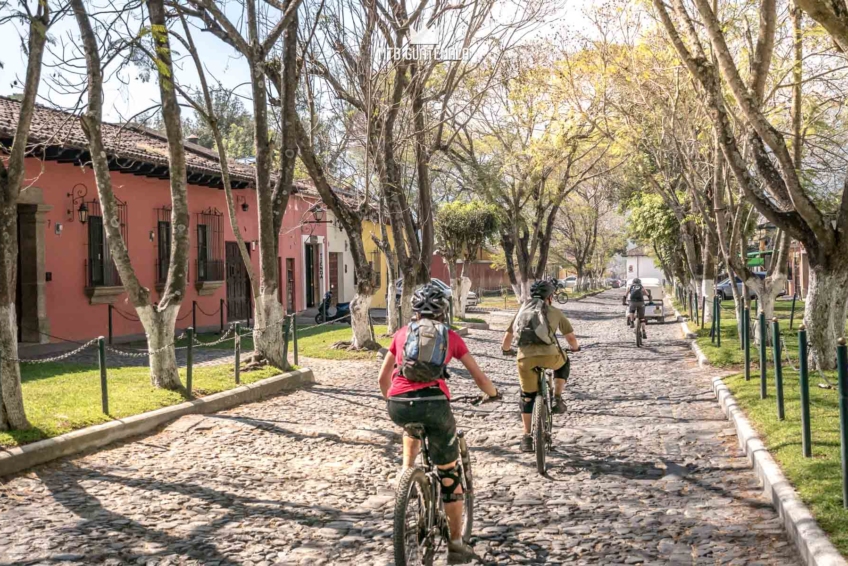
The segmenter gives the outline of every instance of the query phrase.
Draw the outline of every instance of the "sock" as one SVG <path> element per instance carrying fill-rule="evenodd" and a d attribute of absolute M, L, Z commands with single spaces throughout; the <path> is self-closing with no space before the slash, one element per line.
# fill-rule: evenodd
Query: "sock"
<path fill-rule="evenodd" d="M 460 546 L 464 543 L 463 542 L 461 538 L 459 539 L 449 541 L 452 542 L 450 543 L 456 546 Z"/>

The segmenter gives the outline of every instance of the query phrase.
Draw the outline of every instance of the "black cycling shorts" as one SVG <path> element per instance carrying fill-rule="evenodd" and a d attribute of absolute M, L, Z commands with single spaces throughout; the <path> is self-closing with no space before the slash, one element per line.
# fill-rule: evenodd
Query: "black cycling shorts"
<path fill-rule="evenodd" d="M 388 412 L 391 419 L 396 425 L 403 426 L 410 423 L 421 423 L 424 427 L 429 445 L 429 455 L 433 463 L 437 465 L 444 465 L 452 463 L 459 458 L 456 423 L 446 396 L 443 400 L 421 400 L 415 397 L 391 397 L 388 402 Z M 441 390 L 437 390 L 437 394 L 441 394 Z"/>
<path fill-rule="evenodd" d="M 641 301 L 631 301 L 629 307 L 629 313 L 637 313 L 639 319 L 645 319 L 645 302 Z"/>

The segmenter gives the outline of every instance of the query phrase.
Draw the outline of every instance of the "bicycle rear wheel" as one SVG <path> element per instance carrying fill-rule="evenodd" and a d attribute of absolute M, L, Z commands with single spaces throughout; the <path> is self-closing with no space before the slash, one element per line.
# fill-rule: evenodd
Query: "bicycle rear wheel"
<path fill-rule="evenodd" d="M 546 436 L 547 408 L 543 397 L 540 393 L 535 400 L 532 416 L 533 438 L 536 457 L 537 470 L 540 474 L 544 475 L 546 471 L 546 461 L 547 441 Z"/>
<path fill-rule="evenodd" d="M 462 485 L 464 497 L 464 502 L 462 522 L 462 540 L 467 543 L 470 539 L 473 526 L 473 520 L 474 498 L 470 456 L 464 436 L 460 436 L 459 440 L 460 444 L 460 457 L 462 468 Z"/>
<path fill-rule="evenodd" d="M 433 522 L 431 516 L 434 510 L 428 478 L 420 468 L 411 468 L 405 471 L 398 484 L 395 503 L 393 533 L 394 558 L 396 566 L 412 566 L 432 564 L 436 542 L 434 534 L 430 526 Z"/>
<path fill-rule="evenodd" d="M 634 324 L 636 339 L 636 343 L 637 347 L 641 347 L 642 345 L 642 340 L 641 329 L 642 323 L 637 318 L 637 322 Z"/>
<path fill-rule="evenodd" d="M 555 295 L 556 299 L 559 304 L 566 304 L 568 301 L 568 296 L 566 292 L 562 291 L 555 293 Z"/>

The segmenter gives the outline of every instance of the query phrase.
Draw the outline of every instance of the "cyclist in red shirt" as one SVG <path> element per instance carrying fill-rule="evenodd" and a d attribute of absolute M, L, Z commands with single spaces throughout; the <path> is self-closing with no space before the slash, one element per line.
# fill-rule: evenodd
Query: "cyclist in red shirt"
<path fill-rule="evenodd" d="M 464 563 L 475 557 L 472 549 L 461 540 L 461 524 L 463 500 L 455 501 L 449 496 L 462 493 L 456 464 L 459 454 L 456 436 L 456 423 L 450 407 L 450 391 L 444 378 L 428 382 L 411 382 L 398 372 L 403 362 L 403 353 L 409 327 L 404 327 L 396 332 L 379 374 L 379 383 L 383 396 L 387 398 L 389 416 L 396 425 L 403 426 L 408 423 L 422 423 L 429 442 L 430 455 L 439 470 L 439 475 L 442 480 L 445 512 L 448 516 L 451 540 L 448 546 L 448 564 Z M 478 387 L 491 399 L 499 398 L 498 390 L 479 367 L 461 337 L 454 330 L 449 330 L 445 366 L 452 359 L 458 359 L 468 370 Z M 438 286 L 429 283 L 417 288 L 412 299 L 413 310 L 419 318 L 427 318 L 443 321 L 448 307 L 448 299 Z M 420 441 L 403 434 L 403 469 L 412 467 L 420 449 Z"/>

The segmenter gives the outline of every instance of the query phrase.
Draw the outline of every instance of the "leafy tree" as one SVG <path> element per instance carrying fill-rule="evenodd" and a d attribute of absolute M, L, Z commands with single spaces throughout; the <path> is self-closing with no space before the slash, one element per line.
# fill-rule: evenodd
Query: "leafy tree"
<path fill-rule="evenodd" d="M 479 200 L 468 202 L 455 201 L 442 206 L 438 211 L 435 221 L 435 234 L 439 252 L 448 266 L 455 312 L 463 318 L 465 313 L 467 294 L 471 287 L 471 280 L 465 275 L 465 267 L 475 260 L 486 241 L 498 232 L 498 218 L 497 211 L 494 207 Z"/>

